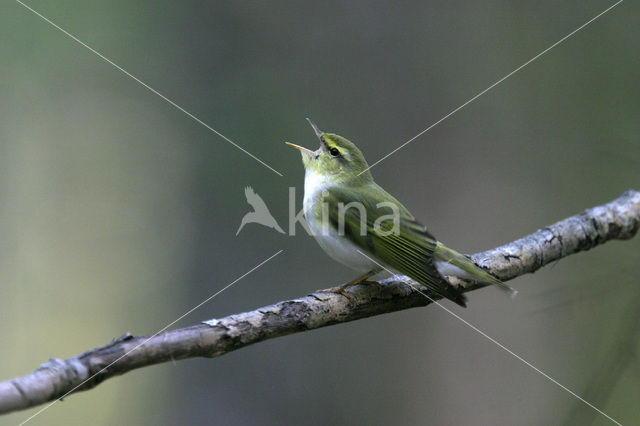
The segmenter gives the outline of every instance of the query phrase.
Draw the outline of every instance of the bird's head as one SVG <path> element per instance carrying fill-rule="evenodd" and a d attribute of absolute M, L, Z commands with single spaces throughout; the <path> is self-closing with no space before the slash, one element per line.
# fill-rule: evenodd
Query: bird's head
<path fill-rule="evenodd" d="M 352 180 L 360 180 L 364 182 L 372 180 L 368 165 L 361 151 L 352 142 L 341 136 L 335 134 L 322 132 L 318 128 L 311 120 L 307 119 L 311 125 L 317 136 L 320 141 L 320 147 L 315 151 L 300 146 L 292 143 L 286 142 L 289 145 L 301 151 L 303 163 L 307 173 L 315 173 L 332 182 L 344 182 Z"/>

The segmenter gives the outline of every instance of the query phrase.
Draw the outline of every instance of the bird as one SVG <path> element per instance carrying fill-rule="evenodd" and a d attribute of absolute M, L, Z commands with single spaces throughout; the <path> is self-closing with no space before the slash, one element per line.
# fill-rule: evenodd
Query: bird
<path fill-rule="evenodd" d="M 247 186 L 245 189 L 245 196 L 248 204 L 253 207 L 254 211 L 246 213 L 242 219 L 239 227 L 236 233 L 236 237 L 247 223 L 257 223 L 274 229 L 280 233 L 285 233 L 276 221 L 270 212 L 263 199 L 255 192 L 251 186 Z"/>
<path fill-rule="evenodd" d="M 330 291 L 344 296 L 353 301 L 346 288 L 359 284 L 380 284 L 369 279 L 382 271 L 398 272 L 409 277 L 439 297 L 447 299 L 466 308 L 466 298 L 459 286 L 453 286 L 444 277 L 451 276 L 478 283 L 498 285 L 510 292 L 515 291 L 499 279 L 477 265 L 467 256 L 447 247 L 435 238 L 410 212 L 407 208 L 375 182 L 364 156 L 354 143 L 336 134 L 323 132 L 311 120 L 307 119 L 320 142 L 320 147 L 316 151 L 288 142 L 284 142 L 300 151 L 305 171 L 303 209 L 305 218 L 318 244 L 333 259 L 362 274 L 358 277 Z"/>

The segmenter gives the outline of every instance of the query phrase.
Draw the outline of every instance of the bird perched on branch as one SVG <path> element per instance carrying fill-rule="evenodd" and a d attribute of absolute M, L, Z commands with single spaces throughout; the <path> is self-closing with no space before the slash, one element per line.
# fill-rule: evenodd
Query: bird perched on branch
<path fill-rule="evenodd" d="M 301 151 L 305 171 L 304 208 L 305 217 L 318 243 L 330 257 L 364 274 L 332 291 L 352 299 L 344 290 L 350 286 L 370 282 L 369 278 L 384 270 L 402 273 L 426 287 L 435 294 L 448 299 L 461 306 L 466 306 L 466 299 L 459 288 L 446 281 L 443 276 L 454 276 L 474 282 L 498 285 L 513 292 L 509 286 L 475 264 L 470 258 L 443 245 L 395 198 L 374 182 L 367 163 L 361 151 L 350 141 L 338 135 L 320 131 L 316 125 L 309 120 L 320 142 L 320 147 L 315 151 L 287 142 L 291 146 Z"/>

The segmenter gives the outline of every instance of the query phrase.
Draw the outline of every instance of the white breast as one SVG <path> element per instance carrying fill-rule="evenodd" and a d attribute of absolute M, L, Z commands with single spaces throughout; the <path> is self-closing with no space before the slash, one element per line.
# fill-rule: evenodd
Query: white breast
<path fill-rule="evenodd" d="M 328 225 L 324 230 L 322 220 L 316 221 L 312 211 L 313 206 L 317 203 L 321 201 L 322 192 L 335 184 L 326 181 L 325 177 L 311 171 L 307 171 L 305 178 L 305 189 L 303 206 L 305 217 L 316 240 L 322 249 L 333 259 L 355 270 L 364 273 L 380 267 L 359 252 L 359 247 L 343 236 L 339 235 L 337 231 Z"/>

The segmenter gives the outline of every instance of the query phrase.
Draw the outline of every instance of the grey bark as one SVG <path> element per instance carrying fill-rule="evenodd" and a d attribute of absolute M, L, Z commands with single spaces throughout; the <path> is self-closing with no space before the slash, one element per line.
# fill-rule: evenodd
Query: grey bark
<path fill-rule="evenodd" d="M 149 336 L 134 337 L 128 333 L 105 346 L 99 347 L 65 360 L 52 359 L 30 374 L 0 383 L 0 414 L 31 407 L 64 397 L 73 392 L 90 389 L 107 379 L 138 368 L 169 361 L 193 357 L 216 357 L 251 344 L 277 337 L 400 310 L 428 305 L 431 301 L 407 284 L 408 277 L 394 276 L 381 282 L 382 286 L 355 286 L 349 290 L 353 300 L 331 293 L 315 293 L 305 297 L 280 302 L 251 311 Z M 571 254 L 587 250 L 611 240 L 632 238 L 640 227 L 640 191 L 627 191 L 621 197 L 607 204 L 592 208 L 537 231 L 530 235 L 500 247 L 472 255 L 474 261 L 505 281 L 536 270 L 549 263 Z M 464 291 L 470 291 L 483 286 L 470 284 Z M 428 294 L 435 301 L 437 295 Z"/>

